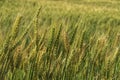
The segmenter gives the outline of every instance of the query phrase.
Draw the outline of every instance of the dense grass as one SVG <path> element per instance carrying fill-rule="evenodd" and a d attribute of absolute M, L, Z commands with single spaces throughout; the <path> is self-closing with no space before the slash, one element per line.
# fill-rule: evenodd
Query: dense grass
<path fill-rule="evenodd" d="M 120 42 L 120 20 L 119 7 L 120 1 L 105 0 L 107 1 L 97 1 L 93 0 L 91 1 L 87 0 L 75 1 L 57 1 L 25 0 L 19 0 L 21 1 L 13 0 L 1 0 L 0 3 L 0 80 L 119 80 L 120 78 Z"/>

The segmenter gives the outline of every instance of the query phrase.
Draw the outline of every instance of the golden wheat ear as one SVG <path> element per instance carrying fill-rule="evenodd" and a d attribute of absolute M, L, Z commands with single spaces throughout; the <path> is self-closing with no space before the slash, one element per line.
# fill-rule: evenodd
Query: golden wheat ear
<path fill-rule="evenodd" d="M 40 12 L 42 8 L 43 7 L 40 7 L 37 12 L 35 18 L 34 26 L 35 28 L 34 27 L 35 39 L 35 44 L 36 52 L 38 52 L 39 46 L 39 39 L 38 26 L 38 19 Z"/>
<path fill-rule="evenodd" d="M 22 19 L 22 15 L 21 14 L 17 14 L 19 15 L 17 16 L 15 21 L 12 27 L 12 33 L 11 31 L 12 34 L 11 35 L 13 40 L 16 39 L 17 36 L 19 31 L 20 20 Z"/>

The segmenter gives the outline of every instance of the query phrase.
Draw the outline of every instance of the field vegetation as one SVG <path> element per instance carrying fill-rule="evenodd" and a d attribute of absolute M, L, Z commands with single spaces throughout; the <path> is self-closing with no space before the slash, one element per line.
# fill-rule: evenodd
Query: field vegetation
<path fill-rule="evenodd" d="M 0 80 L 120 80 L 120 23 L 120 0 L 0 0 Z"/>

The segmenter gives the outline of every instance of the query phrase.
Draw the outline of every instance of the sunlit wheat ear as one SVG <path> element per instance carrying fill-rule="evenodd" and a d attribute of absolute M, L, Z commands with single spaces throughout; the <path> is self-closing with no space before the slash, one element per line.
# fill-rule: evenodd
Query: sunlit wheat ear
<path fill-rule="evenodd" d="M 64 31 L 63 37 L 64 43 L 65 48 L 66 52 L 69 52 L 70 46 L 69 40 L 67 32 Z"/>
<path fill-rule="evenodd" d="M 37 12 L 36 15 L 34 24 L 35 28 L 34 30 L 35 36 L 35 43 L 36 51 L 38 52 L 39 39 L 37 38 L 39 38 L 38 31 L 38 18 L 42 7 L 40 7 Z"/>
<path fill-rule="evenodd" d="M 17 16 L 12 28 L 12 34 L 11 34 L 13 41 L 17 36 L 19 31 L 19 27 L 20 21 L 22 17 L 22 15 L 18 14 L 18 16 Z"/>
<path fill-rule="evenodd" d="M 12 30 L 10 35 L 9 33 L 6 39 L 4 45 L 3 43 L 3 48 L 1 52 L 2 52 L 6 53 L 8 50 L 10 44 L 12 40 L 14 40 L 17 36 L 19 30 L 18 30 L 21 18 L 23 17 L 19 14 L 16 18 L 16 19 L 12 27 Z"/>
<path fill-rule="evenodd" d="M 74 54 L 74 50 L 71 50 L 66 63 L 66 68 L 68 68 L 68 65 L 69 67 L 71 60 L 72 62 L 72 58 Z"/>
<path fill-rule="evenodd" d="M 77 32 L 78 26 L 76 26 L 73 33 L 71 38 L 70 43 L 71 44 L 74 42 L 75 38 Z"/>

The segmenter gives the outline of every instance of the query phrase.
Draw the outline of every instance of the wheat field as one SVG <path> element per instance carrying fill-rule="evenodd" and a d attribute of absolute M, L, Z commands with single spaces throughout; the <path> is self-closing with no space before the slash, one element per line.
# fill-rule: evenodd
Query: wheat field
<path fill-rule="evenodd" d="M 120 80 L 120 23 L 120 0 L 0 0 L 0 80 Z"/>

